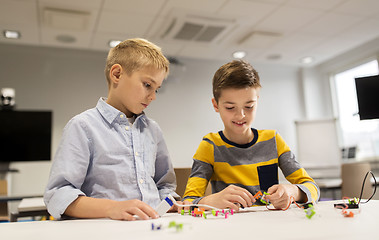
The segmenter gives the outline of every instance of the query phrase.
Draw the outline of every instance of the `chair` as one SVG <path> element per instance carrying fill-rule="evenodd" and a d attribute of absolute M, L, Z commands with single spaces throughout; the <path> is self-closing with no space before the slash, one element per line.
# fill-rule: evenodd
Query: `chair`
<path fill-rule="evenodd" d="M 355 162 L 353 163 L 346 163 L 342 164 L 341 170 L 342 186 L 342 197 L 348 197 L 350 198 L 355 197 L 359 198 L 364 178 L 367 172 L 371 170 L 370 164 L 366 162 Z M 367 175 L 363 193 L 362 198 L 368 198 L 372 195 L 373 189 L 370 179 L 371 179 L 371 175 Z"/>
<path fill-rule="evenodd" d="M 0 202 L 0 221 L 7 221 L 9 220 L 8 213 L 8 206 L 7 201 L 3 201 L 5 202 Z M 7 194 L 7 181 L 5 180 L 0 180 L 0 195 L 2 195 L 6 196 Z"/>
<path fill-rule="evenodd" d="M 183 197 L 187 183 L 189 177 L 191 172 L 191 168 L 174 168 L 174 169 L 176 176 L 177 184 L 176 193 Z M 212 192 L 211 188 L 211 184 L 208 184 L 207 188 L 205 192 L 205 196 L 210 195 Z"/>

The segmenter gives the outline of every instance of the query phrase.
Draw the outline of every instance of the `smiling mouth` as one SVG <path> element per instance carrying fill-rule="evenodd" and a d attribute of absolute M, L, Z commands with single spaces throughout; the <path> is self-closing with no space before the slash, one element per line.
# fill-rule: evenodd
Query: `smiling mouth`
<path fill-rule="evenodd" d="M 142 104 L 145 108 L 149 105 L 147 104 L 142 103 Z"/>
<path fill-rule="evenodd" d="M 246 122 L 235 122 L 233 121 L 234 124 L 239 126 L 243 126 Z"/>

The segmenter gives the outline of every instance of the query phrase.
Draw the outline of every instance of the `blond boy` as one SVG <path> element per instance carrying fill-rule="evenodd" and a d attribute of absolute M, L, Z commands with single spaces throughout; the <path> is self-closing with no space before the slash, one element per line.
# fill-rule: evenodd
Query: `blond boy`
<path fill-rule="evenodd" d="M 205 136 L 199 146 L 193 158 L 192 172 L 188 181 L 184 196 L 184 200 L 195 203 L 204 204 L 220 208 L 230 208 L 238 210 L 239 206 L 247 207 L 252 205 L 255 201 L 254 195 L 259 191 L 266 191 L 270 194 L 266 198 L 277 208 L 284 208 L 294 200 L 300 202 L 308 202 L 317 201 L 319 197 L 319 189 L 313 180 L 297 162 L 290 149 L 279 134 L 273 130 L 258 130 L 251 127 L 256 115 L 260 90 L 261 86 L 259 76 L 255 69 L 248 62 L 235 60 L 222 66 L 216 71 L 213 80 L 213 97 L 212 101 L 215 111 L 219 113 L 224 125 L 224 130 L 217 133 L 211 133 Z M 291 184 L 279 184 L 278 177 L 278 166 L 282 171 L 285 177 Z M 204 192 L 210 180 L 213 194 L 204 197 Z"/>
<path fill-rule="evenodd" d="M 78 218 L 107 218 L 123 220 L 135 220 L 137 215 L 140 219 L 158 218 L 157 212 L 153 209 L 169 194 L 176 196 L 175 192 L 176 184 L 175 176 L 168 152 L 161 130 L 156 122 L 148 118 L 143 111 L 156 97 L 156 93 L 169 71 L 169 63 L 162 53 L 159 47 L 144 39 L 130 39 L 124 41 L 109 51 L 106 63 L 105 73 L 108 84 L 108 98 L 100 98 L 95 108 L 86 111 L 72 118 L 66 126 L 52 166 L 49 180 L 44 196 L 45 203 L 50 214 L 57 219 L 67 216 Z"/>

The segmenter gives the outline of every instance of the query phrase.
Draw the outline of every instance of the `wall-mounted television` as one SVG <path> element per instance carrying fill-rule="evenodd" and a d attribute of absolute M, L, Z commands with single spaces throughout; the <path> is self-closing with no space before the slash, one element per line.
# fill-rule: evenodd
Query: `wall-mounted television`
<path fill-rule="evenodd" d="M 372 75 L 374 76 L 359 77 L 355 79 L 356 88 L 358 104 L 359 114 L 361 120 L 374 119 L 379 119 L 379 75 Z"/>
<path fill-rule="evenodd" d="M 22 111 L 4 110 L 0 112 L 0 163 L 6 163 L 24 161 L 47 161 L 51 159 L 51 144 L 52 122 L 52 111 Z"/>

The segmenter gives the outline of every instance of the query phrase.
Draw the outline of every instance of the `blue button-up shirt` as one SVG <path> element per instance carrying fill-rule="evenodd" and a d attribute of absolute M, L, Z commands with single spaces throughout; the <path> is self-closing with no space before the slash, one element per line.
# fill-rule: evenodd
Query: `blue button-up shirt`
<path fill-rule="evenodd" d="M 96 198 L 103 198 L 116 200 L 140 199 L 154 208 L 169 194 L 176 196 L 176 179 L 165 142 L 163 138 L 161 130 L 156 122 L 148 118 L 143 114 L 137 116 L 133 125 L 130 124 L 125 114 L 106 103 L 101 97 L 95 108 L 86 111 L 72 118 L 64 128 L 63 135 L 52 165 L 50 176 L 44 196 L 44 200 L 49 212 L 54 218 L 59 219 L 66 209 L 78 196 L 83 195 Z"/>

